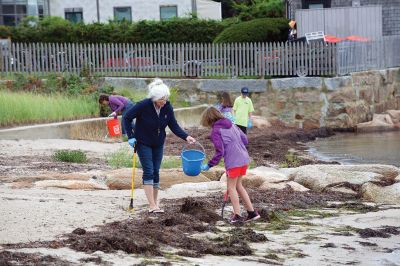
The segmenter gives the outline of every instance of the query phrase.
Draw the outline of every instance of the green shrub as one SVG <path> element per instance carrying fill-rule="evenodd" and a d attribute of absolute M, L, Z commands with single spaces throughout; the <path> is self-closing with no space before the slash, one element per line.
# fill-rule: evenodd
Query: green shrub
<path fill-rule="evenodd" d="M 132 148 L 124 147 L 112 153 L 108 154 L 105 156 L 107 164 L 113 168 L 131 168 L 133 165 L 133 150 Z M 181 166 L 181 158 L 177 156 L 164 156 L 161 165 L 161 169 L 180 168 Z M 141 165 L 138 156 L 136 156 L 136 167 L 141 169 Z"/>
<path fill-rule="evenodd" d="M 42 42 L 41 37 L 39 31 L 38 25 L 39 21 L 37 17 L 28 16 L 23 19 L 16 27 L 13 27 L 12 40 L 12 41 L 17 42 Z"/>
<path fill-rule="evenodd" d="M 176 18 L 165 21 L 141 21 L 134 23 L 126 21 L 111 21 L 108 23 L 97 23 L 89 24 L 79 23 L 75 24 L 63 19 L 59 17 L 47 17 L 39 21 L 37 18 L 29 17 L 22 21 L 19 25 L 13 28 L 12 39 L 15 42 L 52 42 L 67 43 L 71 42 L 90 43 L 157 43 L 210 42 L 226 27 L 220 21 L 191 18 Z"/>
<path fill-rule="evenodd" d="M 204 43 L 211 42 L 224 28 L 221 22 L 213 20 L 203 20 L 188 18 L 176 18 L 166 21 L 141 21 L 136 24 L 135 27 L 133 39 L 134 42 L 149 43 L 176 43 L 193 42 Z"/>
<path fill-rule="evenodd" d="M 113 168 L 127 168 L 132 167 L 133 161 L 133 149 L 129 149 L 126 147 L 124 147 L 112 153 L 106 155 L 105 157 L 107 164 Z M 137 162 L 138 165 L 138 159 L 136 162 Z"/>
<path fill-rule="evenodd" d="M 10 27 L 2 25 L 0 25 L 0 38 L 7 38 L 12 37 L 12 29 Z"/>
<path fill-rule="evenodd" d="M 224 43 L 247 42 L 275 42 L 286 41 L 289 29 L 288 24 L 288 20 L 283 18 L 266 18 L 262 19 L 256 19 L 251 21 L 234 24 L 226 29 L 217 36 L 214 41 L 216 43 Z"/>
<path fill-rule="evenodd" d="M 54 159 L 57 161 L 67 162 L 78 163 L 85 163 L 87 162 L 87 158 L 85 153 L 79 150 L 58 150 L 60 151 L 56 151 L 54 155 Z"/>
<path fill-rule="evenodd" d="M 238 18 L 243 21 L 248 21 L 259 18 L 273 18 L 273 17 L 277 18 L 284 17 L 285 13 L 285 9 L 284 4 L 282 0 L 254 0 L 250 3 L 246 2 L 240 2 L 234 4 L 235 13 L 238 14 Z"/>
<path fill-rule="evenodd" d="M 59 17 L 45 17 L 37 24 L 37 28 L 39 32 L 40 42 L 54 42 L 58 43 L 67 42 L 74 42 L 76 39 L 74 28 L 74 25 L 70 21 L 63 19 Z"/>

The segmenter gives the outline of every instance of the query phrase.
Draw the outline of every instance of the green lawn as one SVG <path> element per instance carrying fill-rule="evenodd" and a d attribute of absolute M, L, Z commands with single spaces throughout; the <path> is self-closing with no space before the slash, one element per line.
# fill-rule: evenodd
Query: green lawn
<path fill-rule="evenodd" d="M 89 97 L 79 96 L 68 96 L 56 94 L 48 95 L 25 92 L 13 92 L 5 90 L 0 90 L 0 127 L 4 127 L 22 124 L 59 121 L 70 120 L 80 118 L 97 116 L 99 108 L 96 100 Z"/>

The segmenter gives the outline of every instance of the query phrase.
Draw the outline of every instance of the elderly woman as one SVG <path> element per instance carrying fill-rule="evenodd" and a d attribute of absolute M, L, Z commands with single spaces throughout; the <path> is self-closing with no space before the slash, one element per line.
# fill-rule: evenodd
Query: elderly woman
<path fill-rule="evenodd" d="M 149 93 L 148 98 L 139 102 L 127 111 L 123 117 L 124 121 L 127 126 L 128 142 L 132 147 L 136 147 L 139 158 L 143 171 L 143 183 L 145 192 L 149 205 L 149 213 L 160 213 L 165 212 L 158 206 L 158 191 L 160 187 L 159 171 L 163 155 L 163 148 L 166 136 L 165 128 L 168 126 L 175 135 L 190 143 L 194 143 L 196 140 L 185 132 L 178 124 L 175 118 L 173 108 L 168 99 L 170 92 L 168 86 L 164 84 L 161 79 L 155 79 L 148 87 Z M 136 127 L 134 135 L 130 127 L 131 121 L 136 118 Z"/>

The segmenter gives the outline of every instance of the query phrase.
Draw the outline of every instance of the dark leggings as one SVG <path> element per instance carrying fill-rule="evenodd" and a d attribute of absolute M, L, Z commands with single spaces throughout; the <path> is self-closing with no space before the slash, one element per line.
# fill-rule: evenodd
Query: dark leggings
<path fill-rule="evenodd" d="M 247 127 L 241 126 L 242 125 L 237 125 L 243 132 L 243 133 L 247 135 Z"/>

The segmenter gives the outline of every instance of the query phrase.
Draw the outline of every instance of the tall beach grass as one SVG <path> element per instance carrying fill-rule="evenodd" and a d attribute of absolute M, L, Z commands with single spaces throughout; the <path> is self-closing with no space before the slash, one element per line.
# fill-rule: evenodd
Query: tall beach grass
<path fill-rule="evenodd" d="M 81 118 L 92 117 L 98 114 L 98 105 L 97 100 L 86 96 L 70 96 L 55 94 L 50 95 L 38 94 L 27 92 L 13 92 L 5 90 L 0 90 L 0 127 L 4 127 L 25 124 L 43 122 L 63 121 Z"/>

